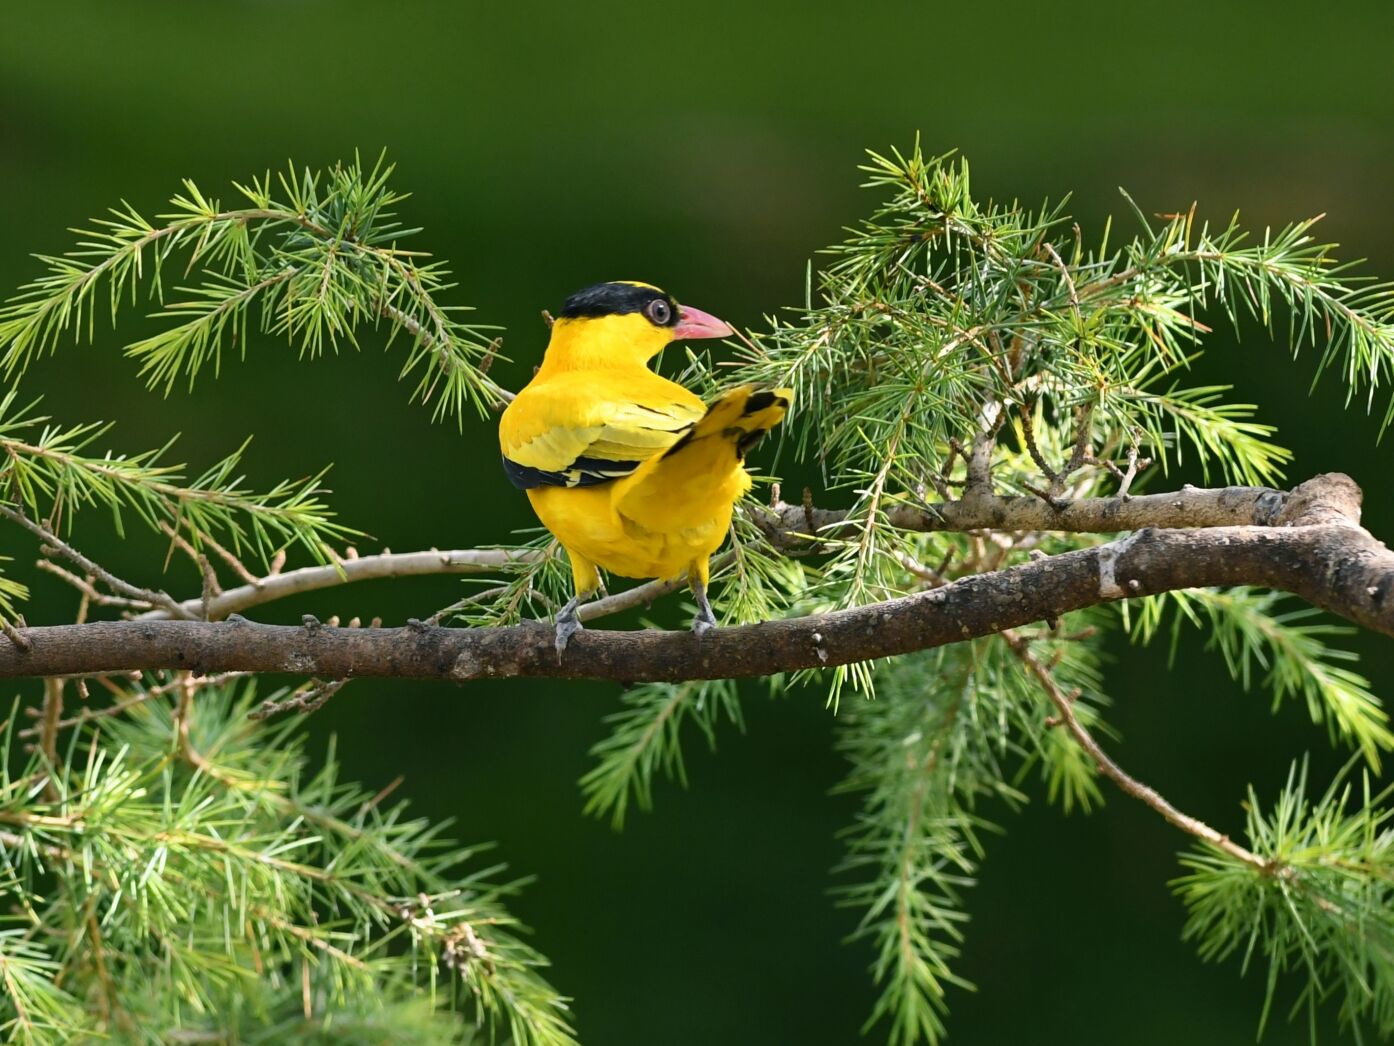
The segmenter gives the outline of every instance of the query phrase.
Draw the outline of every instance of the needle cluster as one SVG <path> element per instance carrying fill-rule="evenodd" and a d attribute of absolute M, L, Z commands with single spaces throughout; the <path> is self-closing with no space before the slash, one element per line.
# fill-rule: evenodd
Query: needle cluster
<path fill-rule="evenodd" d="M 393 785 L 376 793 L 340 779 L 334 751 L 311 763 L 294 720 L 268 726 L 247 716 L 257 703 L 255 681 L 184 676 L 108 683 L 118 714 L 88 714 L 18 730 L 18 712 L 9 718 L 0 773 L 0 891 L 7 913 L 0 929 L 0 1035 L 14 1043 L 183 1041 L 202 1034 L 222 1042 L 465 1043 L 492 1029 L 528 1046 L 571 1044 L 566 1003 L 541 976 L 545 962 L 525 941 L 504 903 L 523 883 L 443 836 L 443 826 L 409 816 Z M 38 739 L 24 759 L 16 754 L 25 736 Z"/>

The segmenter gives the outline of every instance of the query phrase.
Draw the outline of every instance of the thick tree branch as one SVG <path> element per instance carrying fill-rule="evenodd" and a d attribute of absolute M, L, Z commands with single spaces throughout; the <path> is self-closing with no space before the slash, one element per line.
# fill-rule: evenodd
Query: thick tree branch
<path fill-rule="evenodd" d="M 886 512 L 892 526 L 911 531 L 1034 530 L 1109 533 L 1145 527 L 1173 528 L 1255 524 L 1270 525 L 1286 505 L 1288 492 L 1258 487 L 1198 488 L 1188 486 L 1177 492 L 1129 497 L 1076 499 L 1056 508 L 1036 497 L 1001 497 L 990 494 L 935 504 L 932 510 L 909 504 L 894 505 Z M 216 595 L 207 602 L 210 618 L 220 619 L 281 598 L 361 580 L 422 575 L 483 573 L 542 555 L 528 550 L 471 549 L 380 554 L 342 560 L 338 565 L 307 567 L 258 579 Z M 841 524 L 855 534 L 856 524 L 845 512 L 779 502 L 772 507 L 751 507 L 751 516 L 773 545 L 787 552 L 805 546 L 810 529 L 823 538 L 839 534 Z M 578 615 L 584 622 L 645 604 L 686 585 L 684 579 L 651 582 L 582 606 Z M 183 600 L 179 605 L 187 615 L 202 616 L 202 597 Z M 155 609 L 137 616 L 139 621 L 171 618 L 170 610 Z"/>
<path fill-rule="evenodd" d="M 1288 591 L 1374 631 L 1394 637 L 1394 555 L 1358 525 L 1360 491 L 1350 478 L 1334 473 L 1309 481 L 1285 496 L 1272 491 L 1251 496 L 1248 524 L 1168 531 L 1149 527 L 1120 540 L 953 582 L 916 595 L 829 614 L 716 630 L 699 639 L 687 632 L 587 630 L 576 637 L 560 660 L 552 646 L 552 628 L 531 622 L 508 628 L 450 629 L 420 625 L 387 629 L 273 626 L 236 619 L 225 622 L 153 621 L 109 622 L 23 629 L 31 648 L 0 645 L 0 678 L 158 668 L 293 673 L 327 679 L 358 677 L 432 678 L 460 683 L 481 678 L 528 677 L 609 679 L 628 682 L 754 676 L 863 661 L 958 642 L 1114 600 L 1191 587 L 1253 585 Z M 1140 498 L 1119 505 L 1120 514 Z"/>

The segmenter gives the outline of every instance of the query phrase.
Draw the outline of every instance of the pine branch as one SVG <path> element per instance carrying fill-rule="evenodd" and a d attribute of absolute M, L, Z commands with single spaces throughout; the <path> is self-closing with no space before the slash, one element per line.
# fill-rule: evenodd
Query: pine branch
<path fill-rule="evenodd" d="M 737 688 L 726 680 L 674 684 L 655 683 L 636 687 L 624 694 L 624 708 L 605 719 L 613 727 L 609 736 L 589 750 L 599 763 L 580 780 L 586 813 L 609 818 L 614 829 L 622 829 L 631 797 L 641 811 L 651 810 L 653 780 L 659 773 L 686 786 L 687 782 L 681 739 L 684 725 L 694 724 L 713 750 L 717 721 L 727 719 L 739 729 L 744 727 Z"/>
<path fill-rule="evenodd" d="M 976 677 L 981 666 L 976 645 L 966 645 L 899 662 L 874 702 L 856 703 L 844 715 L 840 745 L 853 767 L 838 790 L 864 793 L 862 810 L 847 835 L 847 853 L 836 874 L 856 880 L 838 890 L 840 905 L 863 910 L 852 940 L 869 940 L 877 950 L 872 972 L 882 990 L 863 1031 L 884 1019 L 890 1022 L 890 1043 L 939 1042 L 945 1036 L 946 992 L 951 986 L 972 987 L 951 968 L 963 939 L 964 899 L 983 853 L 977 834 L 989 825 L 971 811 L 976 800 L 995 794 L 1013 803 L 1021 798 L 1003 783 L 996 742 L 979 725 L 998 721 L 992 710 L 975 708 L 979 694 L 990 700 L 995 688 Z"/>
<path fill-rule="evenodd" d="M 387 322 L 389 343 L 404 331 L 410 343 L 401 376 L 415 378 L 414 398 L 435 401 L 435 416 L 462 415 L 467 405 L 484 414 L 510 396 L 487 376 L 487 361 L 497 354 L 498 340 L 484 328 L 455 319 L 458 308 L 441 305 L 436 298 L 450 287 L 446 270 L 420 253 L 398 248 L 397 241 L 416 232 L 396 222 L 393 210 L 405 197 L 387 187 L 394 168 L 381 159 L 370 169 L 356 159 L 322 174 L 288 168 L 273 185 L 270 175 L 235 188 L 252 206 L 226 209 L 188 180 L 156 225 L 125 203 L 89 230 L 79 230 L 79 247 L 61 256 L 39 256 L 48 272 L 24 287 L 0 312 L 0 366 L 8 379 L 18 378 L 35 358 L 55 351 L 65 334 L 93 341 L 98 289 L 106 283 L 113 324 L 124 301 L 134 302 L 142 289 L 164 307 L 155 314 L 173 325 L 126 348 L 151 385 L 169 391 L 182 376 L 191 384 L 205 369 L 219 370 L 227 347 L 244 354 L 257 306 L 261 331 L 296 343 L 302 356 L 314 357 L 344 342 L 356 344 L 359 329 Z M 163 270 L 179 253 L 186 257 L 181 297 L 168 302 Z"/>
<path fill-rule="evenodd" d="M 636 682 L 753 676 L 848 664 L 953 643 L 1108 602 L 1183 588 L 1255 584 L 1287 591 L 1381 634 L 1394 635 L 1394 602 L 1384 598 L 1394 584 L 1394 555 L 1357 525 L 1359 490 L 1348 477 L 1329 474 L 1295 488 L 1273 525 L 1168 531 L 1146 529 L 1122 540 L 967 577 L 932 590 L 844 611 L 714 630 L 699 640 L 688 633 L 585 631 L 560 659 L 551 644 L 551 629 L 531 623 L 491 629 L 445 629 L 420 623 L 399 629 L 270 626 L 237 619 L 226 622 L 109 622 L 22 630 L 32 649 L 0 648 L 0 677 L 95 673 L 137 668 L 191 667 L 203 672 L 234 670 L 312 674 L 324 680 L 369 675 L 461 681 L 490 677 L 594 678 Z"/>
<path fill-rule="evenodd" d="M 546 961 L 523 942 L 504 904 L 521 884 L 499 879 L 500 867 L 464 869 L 478 851 L 442 841 L 439 827 L 404 815 L 403 805 L 339 781 L 332 754 L 323 770 L 307 774 L 300 744 L 287 730 L 250 727 L 246 715 L 256 702 L 253 688 L 182 679 L 174 686 L 139 688 L 144 701 L 80 727 L 72 737 L 52 801 L 37 799 L 32 784 L 48 761 L 0 769 L 0 825 L 4 825 L 0 897 L 27 915 L 0 963 L 9 990 L 0 997 L 0 1025 L 33 1042 L 67 1041 L 72 1031 L 121 1036 L 140 1028 L 166 1037 L 201 1031 L 261 1037 L 287 1018 L 281 993 L 293 999 L 302 1021 L 329 1029 L 390 1011 L 414 995 L 438 1018 L 453 1011 L 483 1028 L 507 1033 L 519 1046 L 565 1046 L 573 1042 L 563 1001 L 538 973 Z M 432 1020 L 432 1042 L 446 1041 L 450 1022 Z"/>
<path fill-rule="evenodd" d="M 1260 1033 L 1287 973 L 1299 973 L 1301 986 L 1292 1010 L 1307 1010 L 1314 1023 L 1317 1006 L 1333 996 L 1339 1001 L 1339 1017 L 1362 1042 L 1361 1026 L 1373 1026 L 1380 1038 L 1394 1031 L 1394 835 L 1390 830 L 1389 788 L 1376 794 L 1367 774 L 1358 789 L 1351 786 L 1348 766 L 1315 802 L 1306 798 L 1307 766 L 1295 764 L 1276 803 L 1267 810 L 1251 790 L 1246 804 L 1248 844 L 1266 868 L 1257 867 L 1213 846 L 1200 847 L 1182 858 L 1189 872 L 1172 884 L 1189 911 L 1184 937 L 1195 942 L 1203 959 L 1221 961 L 1239 953 L 1244 971 L 1261 955 L 1267 958 L 1266 996 Z"/>
<path fill-rule="evenodd" d="M 301 481 L 282 481 L 263 493 L 247 489 L 237 471 L 244 446 L 187 482 L 180 466 L 160 461 L 167 448 L 131 456 L 89 453 L 89 447 L 107 428 L 88 424 L 61 429 L 27 409 L 15 409 L 16 391 L 12 390 L 0 399 L 0 516 L 38 536 L 43 546 L 70 561 L 92 580 L 68 576 L 96 604 L 156 607 L 173 616 L 204 616 L 203 599 L 186 608 L 164 593 L 124 580 L 76 550 L 61 534 L 82 509 L 101 507 L 109 512 L 121 534 L 126 510 L 199 557 L 204 546 L 230 557 L 219 538 L 241 554 L 252 553 L 268 564 L 290 544 L 299 544 L 322 564 L 336 558 L 330 542 L 353 536 L 357 532 L 336 522 L 322 499 L 321 474 Z M 15 602 L 28 594 L 24 587 L 0 577 L 0 622 L 15 617 Z M 91 588 L 94 581 L 109 587 L 110 596 Z M 47 563 L 45 568 L 63 577 L 62 569 Z"/>

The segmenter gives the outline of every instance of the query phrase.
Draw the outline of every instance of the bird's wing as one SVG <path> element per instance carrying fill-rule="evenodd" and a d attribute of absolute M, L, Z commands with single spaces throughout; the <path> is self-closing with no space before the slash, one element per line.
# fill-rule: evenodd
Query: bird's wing
<path fill-rule="evenodd" d="M 505 469 L 515 485 L 524 489 L 541 486 L 585 486 L 609 481 L 626 475 L 676 442 L 705 413 L 701 400 L 683 388 L 652 375 L 654 382 L 614 382 L 594 373 L 588 377 L 532 385 L 522 391 L 510 405 L 500 422 L 500 440 Z"/>

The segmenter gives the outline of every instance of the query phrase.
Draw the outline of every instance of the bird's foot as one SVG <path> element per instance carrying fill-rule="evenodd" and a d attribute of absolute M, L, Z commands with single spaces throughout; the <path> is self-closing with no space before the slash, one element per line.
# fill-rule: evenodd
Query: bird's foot
<path fill-rule="evenodd" d="M 695 580 L 690 584 L 697 604 L 697 612 L 693 620 L 692 629 L 694 635 L 699 639 L 718 625 L 709 600 L 705 583 L 699 580 Z"/>
<path fill-rule="evenodd" d="M 555 624 L 555 635 L 554 644 L 559 662 L 569 642 L 574 635 L 583 630 L 583 626 L 579 619 L 577 611 L 580 601 L 580 596 L 573 596 L 557 614 Z"/>
<path fill-rule="evenodd" d="M 692 631 L 699 639 L 718 625 L 710 605 L 701 605 L 693 620 Z"/>

